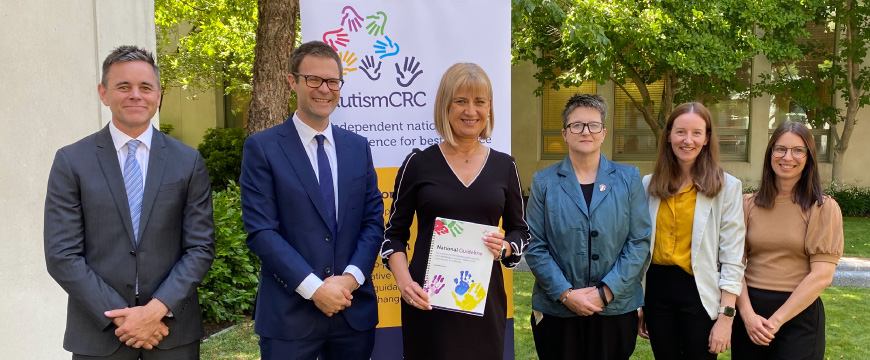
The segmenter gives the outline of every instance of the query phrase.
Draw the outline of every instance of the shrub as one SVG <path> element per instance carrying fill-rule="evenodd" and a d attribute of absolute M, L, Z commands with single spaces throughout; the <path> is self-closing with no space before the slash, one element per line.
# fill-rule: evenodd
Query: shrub
<path fill-rule="evenodd" d="M 853 185 L 842 185 L 838 191 L 833 185 L 826 189 L 826 193 L 832 196 L 840 206 L 843 216 L 866 216 L 870 215 L 870 188 L 864 188 Z"/>
<path fill-rule="evenodd" d="M 240 188 L 234 181 L 230 180 L 228 186 L 223 190 L 213 192 L 216 250 L 215 260 L 209 272 L 198 289 L 198 298 L 201 305 L 201 313 L 204 321 L 238 321 L 244 318 L 245 313 L 252 311 L 258 286 L 260 262 L 258 257 L 249 251 L 245 243 L 247 234 L 243 226 L 241 214 Z"/>
<path fill-rule="evenodd" d="M 172 124 L 166 123 L 162 123 L 161 121 L 159 128 L 160 132 L 161 132 L 167 135 L 171 134 L 174 129 L 174 127 Z"/>
<path fill-rule="evenodd" d="M 211 128 L 206 131 L 203 140 L 197 148 L 204 158 L 211 181 L 212 188 L 218 190 L 226 188 L 230 180 L 235 181 L 239 180 L 241 169 L 242 153 L 245 137 L 245 130 L 240 128 Z"/>

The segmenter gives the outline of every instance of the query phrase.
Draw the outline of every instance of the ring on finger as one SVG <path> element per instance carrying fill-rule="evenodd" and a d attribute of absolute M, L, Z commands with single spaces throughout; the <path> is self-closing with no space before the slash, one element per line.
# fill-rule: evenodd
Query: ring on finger
<path fill-rule="evenodd" d="M 414 300 L 412 299 L 408 301 L 409 305 L 413 305 L 414 304 Z"/>

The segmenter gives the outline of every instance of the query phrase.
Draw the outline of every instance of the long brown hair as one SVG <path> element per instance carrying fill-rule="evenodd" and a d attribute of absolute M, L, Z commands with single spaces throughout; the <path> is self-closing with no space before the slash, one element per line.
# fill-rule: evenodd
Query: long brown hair
<path fill-rule="evenodd" d="M 649 194 L 662 199 L 667 199 L 676 195 L 682 189 L 679 189 L 680 169 L 677 158 L 669 141 L 669 136 L 676 118 L 684 114 L 691 113 L 697 114 L 704 120 L 706 127 L 707 145 L 702 147 L 700 152 L 692 167 L 693 182 L 699 193 L 711 198 L 717 196 L 721 191 L 724 185 L 724 172 L 719 163 L 719 145 L 711 119 L 710 112 L 699 102 L 688 102 L 680 105 L 674 109 L 667 121 L 666 126 L 661 136 L 658 146 L 656 162 L 649 186 Z"/>
<path fill-rule="evenodd" d="M 768 143 L 764 158 L 761 182 L 753 203 L 762 208 L 773 208 L 778 194 L 778 189 L 776 183 L 776 176 L 771 164 L 772 149 L 778 139 L 785 133 L 792 133 L 802 138 L 809 151 L 805 166 L 797 183 L 793 189 L 791 198 L 793 202 L 799 204 L 805 212 L 815 203 L 822 206 L 824 195 L 821 185 L 817 162 L 817 151 L 814 139 L 811 133 L 801 122 L 784 122 L 775 129 Z"/>

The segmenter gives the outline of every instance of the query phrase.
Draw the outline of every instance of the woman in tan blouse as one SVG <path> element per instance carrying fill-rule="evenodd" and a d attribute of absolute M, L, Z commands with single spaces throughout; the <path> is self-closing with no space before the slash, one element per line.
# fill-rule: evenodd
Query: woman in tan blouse
<path fill-rule="evenodd" d="M 822 192 L 818 169 L 815 142 L 809 130 L 801 123 L 785 122 L 775 130 L 766 150 L 761 182 L 758 193 L 744 196 L 744 215 L 746 219 L 746 266 L 743 292 L 738 299 L 738 321 L 734 322 L 732 359 L 823 359 L 825 347 L 825 314 L 819 295 L 831 283 L 835 269 L 843 249 L 842 215 L 836 201 Z"/>

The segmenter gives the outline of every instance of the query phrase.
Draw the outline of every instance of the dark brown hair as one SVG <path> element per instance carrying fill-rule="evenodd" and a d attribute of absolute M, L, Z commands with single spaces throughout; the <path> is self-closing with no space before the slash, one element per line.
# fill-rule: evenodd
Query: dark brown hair
<path fill-rule="evenodd" d="M 341 59 L 336 50 L 326 43 L 319 41 L 311 41 L 302 44 L 293 51 L 290 56 L 290 70 L 291 74 L 298 73 L 299 67 L 305 56 L 310 56 L 333 59 L 336 61 L 339 75 L 339 78 L 343 78 L 342 73 L 342 66 Z M 294 78 L 298 80 L 298 77 L 294 75 Z"/>
<path fill-rule="evenodd" d="M 724 172 L 719 163 L 719 145 L 711 119 L 710 113 L 701 103 L 695 102 L 683 103 L 675 108 L 669 117 L 659 142 L 655 166 L 649 186 L 649 194 L 662 199 L 667 199 L 676 195 L 682 189 L 679 189 L 680 169 L 677 158 L 669 141 L 669 136 L 676 118 L 684 114 L 693 113 L 701 117 L 706 125 L 707 145 L 702 147 L 698 156 L 691 170 L 694 184 L 698 192 L 710 198 L 717 196 L 721 191 L 724 185 Z"/>
<path fill-rule="evenodd" d="M 754 202 L 757 206 L 768 209 L 773 208 L 778 194 L 778 189 L 776 183 L 776 175 L 773 170 L 771 161 L 772 155 L 772 149 L 778 139 L 785 133 L 792 133 L 802 138 L 809 151 L 805 166 L 797 183 L 793 189 L 791 198 L 793 202 L 799 204 L 805 212 L 815 203 L 822 206 L 824 194 L 822 190 L 817 161 L 817 151 L 814 139 L 811 133 L 801 122 L 784 122 L 775 129 L 768 143 L 764 158 L 761 182 Z"/>

